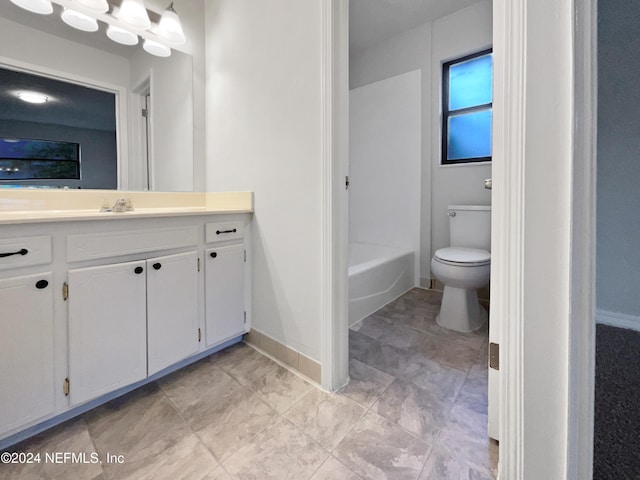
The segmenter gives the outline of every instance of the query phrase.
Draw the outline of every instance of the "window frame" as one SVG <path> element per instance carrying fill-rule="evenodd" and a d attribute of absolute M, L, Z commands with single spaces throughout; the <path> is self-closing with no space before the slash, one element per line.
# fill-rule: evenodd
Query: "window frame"
<path fill-rule="evenodd" d="M 492 155 L 483 157 L 475 157 L 452 160 L 448 160 L 448 145 L 449 119 L 453 116 L 457 116 L 461 114 L 490 110 L 492 113 L 493 102 L 466 107 L 454 110 L 449 110 L 449 73 L 451 66 L 461 63 L 493 53 L 492 47 L 442 63 L 442 104 L 441 127 L 441 165 L 462 165 L 470 163 L 492 162 Z M 492 90 L 492 101 L 493 99 L 493 88 Z"/>

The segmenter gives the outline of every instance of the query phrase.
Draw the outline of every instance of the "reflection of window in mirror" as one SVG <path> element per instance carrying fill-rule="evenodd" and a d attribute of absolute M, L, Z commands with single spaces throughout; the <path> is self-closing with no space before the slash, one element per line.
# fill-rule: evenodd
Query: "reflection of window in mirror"
<path fill-rule="evenodd" d="M 0 180 L 17 181 L 25 180 L 46 179 L 80 180 L 80 143 L 26 139 L 0 138 Z"/>
<path fill-rule="evenodd" d="M 13 186 L 38 186 L 117 189 L 116 94 L 81 85 L 7 68 L 0 68 L 0 187 Z"/>

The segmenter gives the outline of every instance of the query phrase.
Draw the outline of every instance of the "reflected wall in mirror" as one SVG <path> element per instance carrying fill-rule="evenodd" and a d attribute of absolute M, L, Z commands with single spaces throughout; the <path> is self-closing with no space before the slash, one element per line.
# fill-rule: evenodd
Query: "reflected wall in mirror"
<path fill-rule="evenodd" d="M 0 186 L 44 186 L 93 189 L 117 189 L 116 98 L 116 94 L 14 70 L 0 68 Z"/>
<path fill-rule="evenodd" d="M 81 180 L 47 182 L 51 186 L 67 185 L 71 188 L 116 188 L 128 190 L 193 191 L 194 180 L 193 61 L 191 56 L 174 50 L 169 58 L 154 57 L 143 51 L 140 45 L 131 47 L 113 43 L 105 36 L 106 25 L 100 24 L 101 31 L 93 33 L 80 32 L 69 27 L 59 20 L 58 6 L 53 15 L 43 16 L 29 13 L 5 0 L 0 5 L 0 43 L 3 47 L 0 57 L 0 67 L 10 71 L 26 72 L 64 83 L 113 94 L 115 109 L 115 154 L 109 162 L 111 171 L 90 171 L 86 153 L 94 147 L 107 157 L 107 147 L 94 145 L 89 146 L 86 139 L 81 142 L 80 160 Z M 25 132 L 9 134 L 0 129 L 0 137 L 68 141 L 63 138 L 39 138 L 38 134 Z M 8 84 L 0 77 L 0 91 L 5 92 Z M 148 111 L 148 117 L 143 116 L 143 110 Z M 101 114 L 94 112 L 89 114 L 96 117 Z M 68 118 L 57 123 L 69 123 Z M 92 178 L 91 184 L 82 183 Z"/>

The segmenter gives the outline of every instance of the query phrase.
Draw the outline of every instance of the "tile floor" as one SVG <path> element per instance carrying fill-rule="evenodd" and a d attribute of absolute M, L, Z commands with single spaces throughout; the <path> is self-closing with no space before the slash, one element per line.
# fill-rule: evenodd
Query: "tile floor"
<path fill-rule="evenodd" d="M 395 479 L 477 480 L 494 479 L 497 462 L 498 446 L 486 438 L 486 357 L 487 333 L 459 334 L 440 329 L 434 321 L 441 300 L 437 293 L 415 288 L 355 326 L 350 332 L 350 384 L 339 394 L 325 393 L 246 345 L 235 345 L 10 449 L 25 452 L 71 452 L 85 455 L 86 459 L 99 458 L 103 463 L 47 463 L 20 465 L 0 465 L 0 479 L 209 480 L 236 479 L 319 480 Z M 106 455 L 122 455 L 124 463 L 106 462 Z"/>

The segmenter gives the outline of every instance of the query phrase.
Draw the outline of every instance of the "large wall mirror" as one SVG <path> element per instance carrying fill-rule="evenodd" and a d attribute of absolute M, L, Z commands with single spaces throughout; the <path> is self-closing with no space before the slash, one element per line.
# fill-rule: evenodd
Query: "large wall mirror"
<path fill-rule="evenodd" d="M 0 3 L 0 42 L 3 46 L 0 56 L 0 187 L 34 187 L 171 191 L 194 191 L 194 125 L 193 60 L 190 55 L 174 50 L 169 58 L 154 57 L 143 51 L 141 46 L 130 47 L 112 43 L 103 32 L 87 33 L 72 29 L 60 21 L 58 10 L 47 16 L 28 13 L 6 0 Z M 47 98 L 41 103 L 33 103 L 17 95 L 22 92 L 37 92 Z"/>

